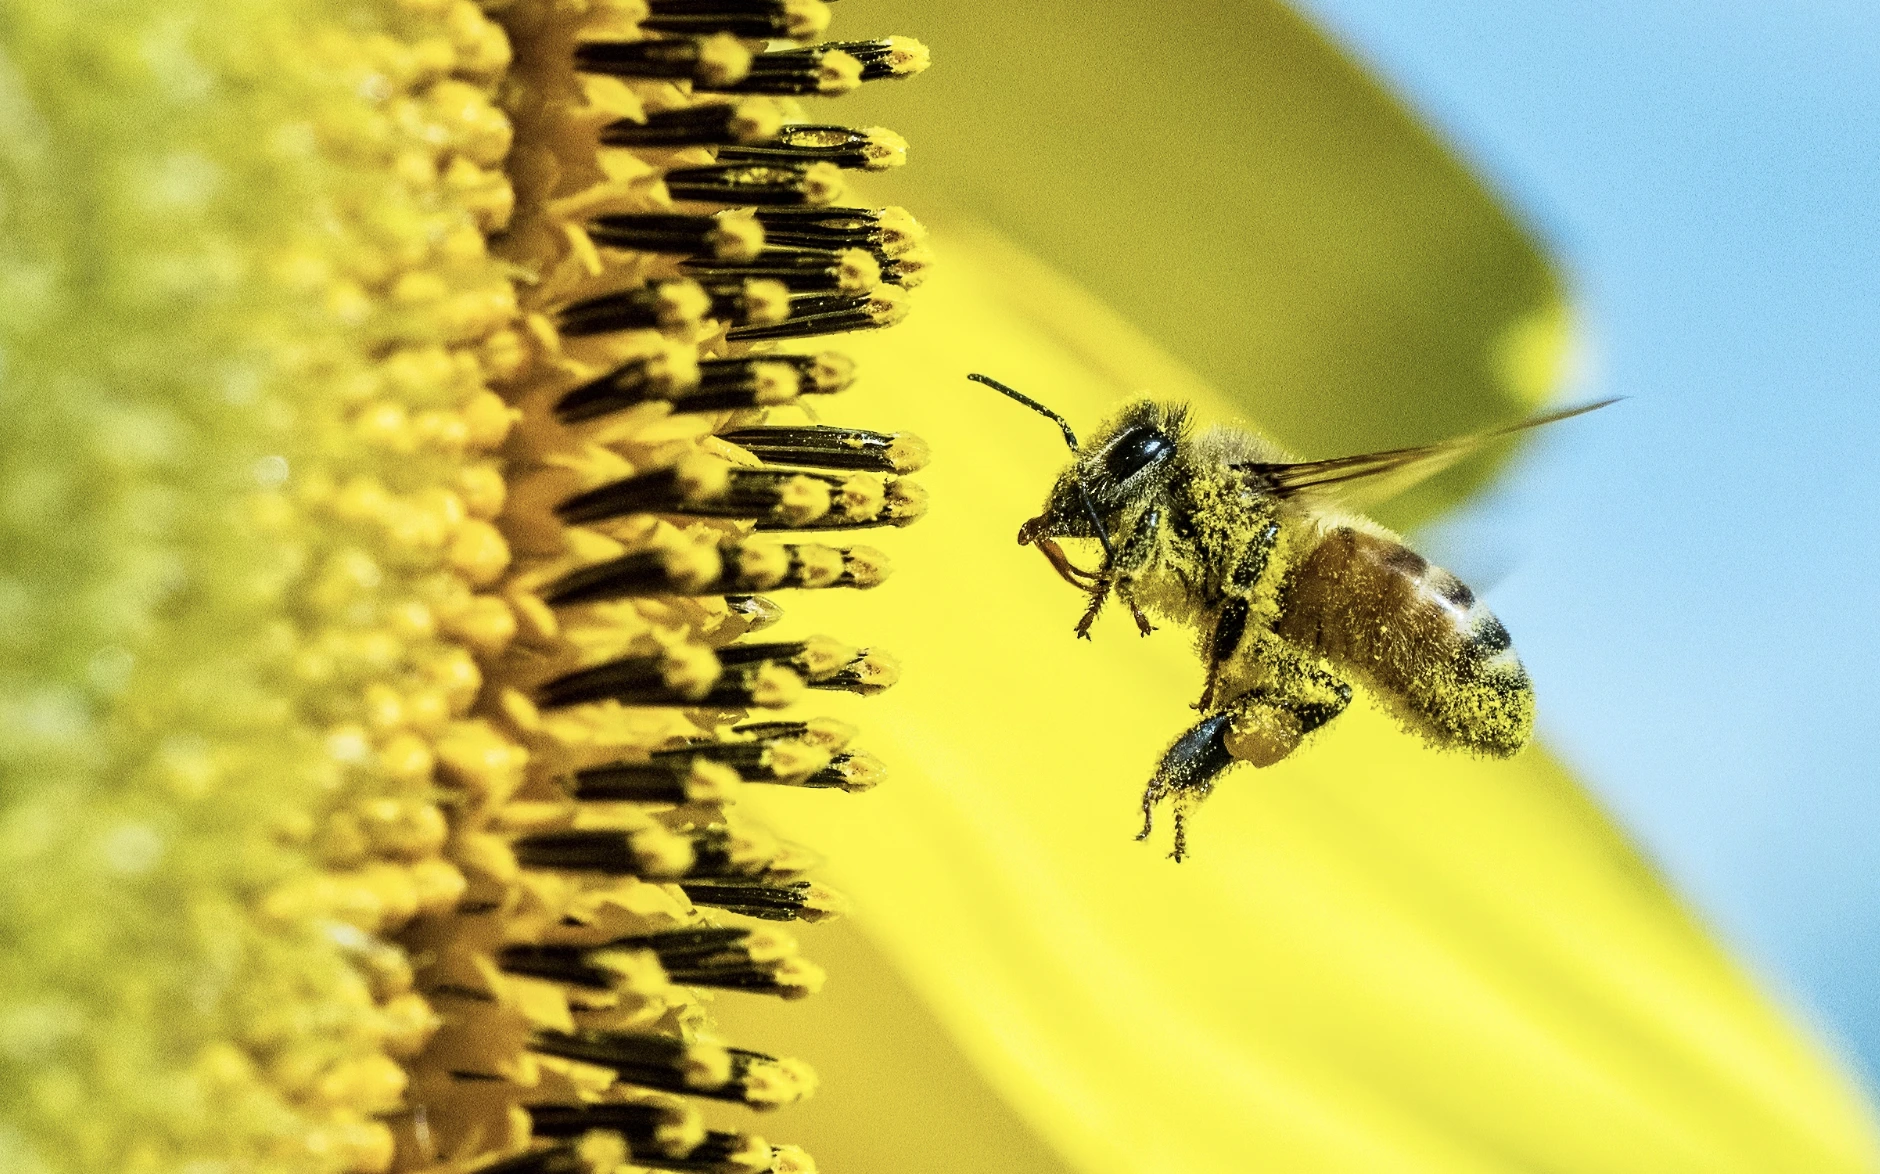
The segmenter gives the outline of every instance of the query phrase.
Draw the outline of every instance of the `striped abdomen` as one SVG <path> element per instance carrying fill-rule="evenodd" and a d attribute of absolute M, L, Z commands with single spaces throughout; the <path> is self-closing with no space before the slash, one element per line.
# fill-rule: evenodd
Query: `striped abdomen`
<path fill-rule="evenodd" d="M 1276 634 L 1317 653 L 1366 684 L 1404 720 L 1433 743 L 1499 756 L 1513 755 L 1528 742 L 1533 722 L 1533 692 L 1504 627 L 1453 574 L 1431 564 L 1398 542 L 1347 528 L 1332 529 L 1293 569 L 1282 591 Z"/>

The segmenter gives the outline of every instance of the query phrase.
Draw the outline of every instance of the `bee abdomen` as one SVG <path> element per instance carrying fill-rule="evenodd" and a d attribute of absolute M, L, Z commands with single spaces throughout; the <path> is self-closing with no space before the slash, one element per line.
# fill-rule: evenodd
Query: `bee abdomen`
<path fill-rule="evenodd" d="M 1533 707 L 1531 684 L 1511 645 L 1507 631 L 1460 580 L 1395 541 L 1348 528 L 1333 529 L 1294 568 L 1282 590 L 1276 634 L 1321 655 L 1362 679 L 1404 720 L 1432 742 L 1498 756 L 1510 756 L 1525 746 L 1532 731 Z"/>

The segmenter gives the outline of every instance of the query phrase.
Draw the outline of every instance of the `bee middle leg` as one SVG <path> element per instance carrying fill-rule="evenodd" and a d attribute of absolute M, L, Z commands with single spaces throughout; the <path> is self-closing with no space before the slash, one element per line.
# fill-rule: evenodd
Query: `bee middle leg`
<path fill-rule="evenodd" d="M 1243 597 L 1229 598 L 1222 606 L 1208 644 L 1206 676 L 1202 696 L 1193 708 L 1206 712 L 1212 705 L 1218 685 L 1221 668 L 1237 651 L 1244 635 L 1249 613 L 1249 601 Z"/>
<path fill-rule="evenodd" d="M 1133 585 L 1136 575 L 1153 561 L 1161 530 L 1161 511 L 1152 507 L 1144 513 L 1118 543 L 1112 561 L 1103 566 L 1102 575 L 1106 589 L 1113 589 L 1118 598 L 1128 607 L 1141 635 L 1145 637 L 1156 631 L 1134 598 Z M 1100 606 L 1100 601 L 1094 601 L 1080 628 L 1081 635 L 1093 621 Z"/>

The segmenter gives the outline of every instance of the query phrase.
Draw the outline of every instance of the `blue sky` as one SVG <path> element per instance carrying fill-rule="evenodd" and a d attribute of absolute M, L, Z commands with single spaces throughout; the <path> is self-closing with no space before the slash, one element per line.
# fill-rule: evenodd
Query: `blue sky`
<path fill-rule="evenodd" d="M 1871 1087 L 1880 1087 L 1880 513 L 1880 6 L 1870 1 L 1683 4 L 1650 1 L 1519 6 L 1475 0 L 1305 0 L 1305 6 L 1434 123 L 1509 197 L 1565 262 L 1584 318 L 1585 358 L 1575 398 L 1624 394 L 1629 402 L 1548 435 L 1508 490 L 1424 543 L 1461 570 L 1486 559 L 1490 602 L 1509 625 L 1541 690 L 1544 734 L 1579 768 L 1676 883 L 1762 975 L 1849 1053 Z"/>

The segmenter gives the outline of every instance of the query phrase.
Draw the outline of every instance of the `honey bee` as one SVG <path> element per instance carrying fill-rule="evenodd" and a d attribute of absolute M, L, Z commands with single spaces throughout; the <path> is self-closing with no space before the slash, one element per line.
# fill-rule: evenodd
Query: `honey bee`
<path fill-rule="evenodd" d="M 983 375 L 970 376 L 1057 422 L 1074 454 L 1039 514 L 1021 525 L 1017 541 L 1037 547 L 1063 579 L 1090 597 L 1075 634 L 1084 638 L 1112 594 L 1128 608 L 1143 636 L 1151 633 L 1150 614 L 1195 629 L 1206 678 L 1196 708 L 1204 716 L 1170 745 L 1144 791 L 1142 840 L 1150 835 L 1156 805 L 1172 800 L 1175 861 L 1186 854 L 1186 820 L 1226 768 L 1240 761 L 1263 767 L 1281 761 L 1346 708 L 1358 684 L 1431 745 L 1502 758 L 1517 754 L 1531 738 L 1534 693 L 1505 628 L 1457 577 L 1412 552 L 1394 533 L 1352 512 L 1354 489 L 1400 489 L 1498 437 L 1592 411 L 1610 400 L 1543 415 L 1498 430 L 1426 446 L 1306 462 L 1286 461 L 1268 442 L 1243 431 L 1218 426 L 1196 434 L 1186 405 L 1141 399 L 1126 405 L 1081 446 L 1067 421 L 1041 404 Z M 1095 539 L 1104 557 L 1095 572 L 1075 566 L 1058 540 Z"/>

